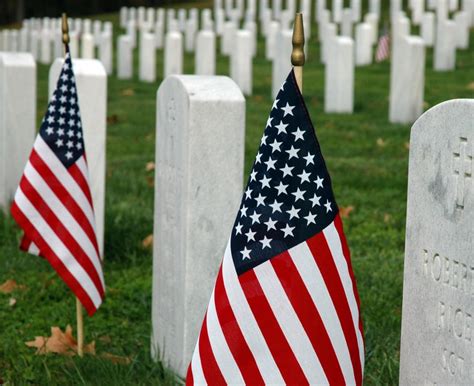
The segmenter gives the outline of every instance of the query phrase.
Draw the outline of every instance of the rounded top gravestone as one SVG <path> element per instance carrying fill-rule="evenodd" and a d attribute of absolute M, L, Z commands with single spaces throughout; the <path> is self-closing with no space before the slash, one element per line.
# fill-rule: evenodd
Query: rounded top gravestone
<path fill-rule="evenodd" d="M 463 100 L 459 99 L 445 102 L 429 110 L 416 121 L 411 132 L 408 193 L 402 326 L 400 369 L 400 385 L 424 384 L 474 384 L 473 330 L 474 326 L 474 209 L 473 166 L 474 144 L 474 100 Z"/>

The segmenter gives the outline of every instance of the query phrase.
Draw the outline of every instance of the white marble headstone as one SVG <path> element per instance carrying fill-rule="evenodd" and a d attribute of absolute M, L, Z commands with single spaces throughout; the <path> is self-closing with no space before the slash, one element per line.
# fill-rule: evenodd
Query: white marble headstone
<path fill-rule="evenodd" d="M 474 136 L 474 99 L 459 99 L 445 102 L 430 109 L 415 122 L 411 131 L 409 164 L 407 212 L 400 362 L 400 385 L 474 385 L 474 353 L 473 349 L 474 311 L 474 200 L 473 174 Z"/>

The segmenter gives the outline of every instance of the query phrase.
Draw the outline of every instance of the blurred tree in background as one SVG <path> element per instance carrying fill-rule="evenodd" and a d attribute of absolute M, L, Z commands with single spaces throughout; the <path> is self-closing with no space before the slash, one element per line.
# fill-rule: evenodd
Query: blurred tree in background
<path fill-rule="evenodd" d="M 185 2 L 189 3 L 191 0 L 0 0 L 0 25 L 9 23 L 20 22 L 25 18 L 34 17 L 42 17 L 46 16 L 53 17 L 59 17 L 64 10 L 67 10 L 68 16 L 75 17 L 84 16 L 101 13 L 118 11 L 121 6 L 130 6 L 137 7 L 142 6 L 153 7 L 168 6 Z"/>

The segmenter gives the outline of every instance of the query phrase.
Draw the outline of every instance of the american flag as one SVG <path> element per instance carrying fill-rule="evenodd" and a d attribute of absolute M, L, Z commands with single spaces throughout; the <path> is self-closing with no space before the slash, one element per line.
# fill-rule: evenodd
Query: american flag
<path fill-rule="evenodd" d="M 83 304 L 89 315 L 93 315 L 103 301 L 105 287 L 95 228 L 95 219 L 89 181 L 77 92 L 70 54 L 68 48 L 66 56 L 56 88 L 51 98 L 32 151 L 14 198 L 11 211 L 14 218 L 24 232 L 20 248 L 31 253 L 46 258 L 52 266 Z"/>
<path fill-rule="evenodd" d="M 388 31 L 385 31 L 381 36 L 378 41 L 378 42 L 376 50 L 375 60 L 379 63 L 388 59 L 389 59 L 390 55 L 390 39 Z"/>
<path fill-rule="evenodd" d="M 331 185 L 331 181 L 307 110 L 292 71 L 281 88 L 273 105 L 226 250 L 187 374 L 186 384 L 335 384 L 362 384 L 364 364 L 364 345 L 358 295 L 350 259 L 350 255 Z"/>

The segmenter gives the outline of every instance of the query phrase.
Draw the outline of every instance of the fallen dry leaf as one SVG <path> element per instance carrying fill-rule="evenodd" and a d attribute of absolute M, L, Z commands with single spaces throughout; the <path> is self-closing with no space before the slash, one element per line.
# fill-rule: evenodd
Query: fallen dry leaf
<path fill-rule="evenodd" d="M 15 298 L 10 298 L 9 301 L 9 305 L 10 307 L 14 307 L 16 305 L 17 301 Z"/>
<path fill-rule="evenodd" d="M 1 284 L 0 287 L 0 293 L 7 294 L 11 293 L 12 292 L 17 289 L 24 289 L 27 287 L 23 285 L 18 285 L 16 281 L 12 279 L 10 279 Z"/>
<path fill-rule="evenodd" d="M 134 94 L 134 90 L 130 88 L 122 90 L 121 95 L 124 96 L 133 96 Z"/>
<path fill-rule="evenodd" d="M 376 141 L 377 146 L 381 147 L 385 147 L 387 143 L 383 138 L 378 138 Z"/>
<path fill-rule="evenodd" d="M 147 185 L 150 187 L 154 187 L 154 178 L 151 176 L 146 176 Z"/>
<path fill-rule="evenodd" d="M 340 207 L 339 210 L 340 214 L 342 218 L 348 218 L 351 212 L 355 209 L 354 206 L 350 206 L 352 205 L 345 207 Z"/>
<path fill-rule="evenodd" d="M 155 163 L 153 162 L 147 162 L 146 167 L 145 166 L 146 171 L 151 171 L 155 170 Z"/>
<path fill-rule="evenodd" d="M 384 221 L 385 223 L 389 223 L 391 220 L 392 216 L 390 214 L 386 213 L 384 215 Z"/>
<path fill-rule="evenodd" d="M 474 82 L 471 82 L 467 85 L 467 89 L 471 91 L 474 91 Z"/>
<path fill-rule="evenodd" d="M 113 115 L 107 117 L 107 124 L 114 124 L 118 123 L 119 119 L 118 121 L 118 116 L 117 114 L 113 114 Z"/>
<path fill-rule="evenodd" d="M 58 327 L 51 327 L 51 337 L 36 336 L 34 341 L 24 342 L 29 347 L 37 348 L 36 355 L 44 355 L 48 353 L 56 353 L 61 355 L 72 356 L 77 354 L 77 342 L 72 335 L 72 328 L 69 324 L 64 332 Z M 84 346 L 84 353 L 95 355 L 95 341 L 85 345 Z"/>
<path fill-rule="evenodd" d="M 131 358 L 129 357 L 125 357 L 116 355 L 109 353 L 104 353 L 100 355 L 102 357 L 112 362 L 112 363 L 126 365 L 131 363 Z"/>
<path fill-rule="evenodd" d="M 405 142 L 404 145 L 405 149 L 408 150 L 410 149 L 410 143 L 409 142 Z"/>
<path fill-rule="evenodd" d="M 144 248 L 151 248 L 153 244 L 153 234 L 149 234 L 142 242 L 143 249 Z"/>

